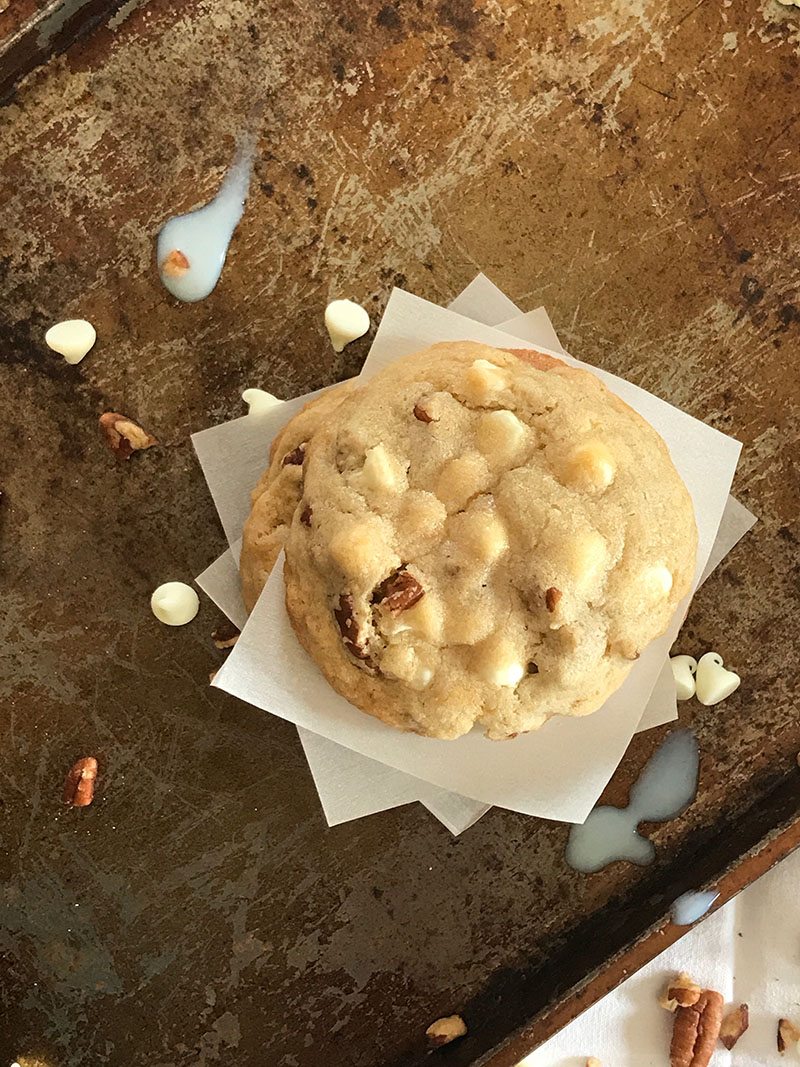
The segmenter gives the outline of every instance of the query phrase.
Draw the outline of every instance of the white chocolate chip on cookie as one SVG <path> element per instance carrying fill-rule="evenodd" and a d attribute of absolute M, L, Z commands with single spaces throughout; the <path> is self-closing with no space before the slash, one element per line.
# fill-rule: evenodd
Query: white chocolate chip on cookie
<path fill-rule="evenodd" d="M 464 506 L 471 497 L 485 489 L 490 484 L 491 478 L 486 459 L 473 450 L 448 461 L 444 464 L 436 484 L 436 495 L 450 511 L 455 511 Z"/>
<path fill-rule="evenodd" d="M 491 507 L 473 507 L 466 514 L 455 516 L 451 522 L 452 536 L 455 543 L 464 548 L 468 555 L 483 563 L 492 564 L 508 549 L 508 533 L 503 523 Z"/>
<path fill-rule="evenodd" d="M 592 530 L 586 530 L 575 537 L 567 546 L 567 569 L 580 589 L 585 592 L 593 588 L 598 582 L 607 563 L 608 551 L 605 540 L 599 532 Z"/>
<path fill-rule="evenodd" d="M 381 524 L 374 521 L 348 523 L 332 537 L 329 546 L 330 556 L 344 574 L 374 584 L 398 566 L 399 561 L 384 541 Z"/>
<path fill-rule="evenodd" d="M 567 484 L 580 489 L 593 490 L 601 490 L 606 488 L 613 482 L 616 471 L 616 463 L 610 450 L 602 441 L 594 440 L 576 446 L 568 455 L 563 478 Z"/>
<path fill-rule="evenodd" d="M 403 644 L 388 645 L 381 659 L 381 669 L 387 675 L 401 680 L 416 690 L 424 689 L 429 685 L 434 676 L 432 657 L 416 650 L 412 646 Z"/>
<path fill-rule="evenodd" d="M 673 582 L 672 572 L 663 564 L 656 564 L 647 568 L 643 574 L 642 582 L 648 598 L 654 600 L 659 600 L 668 596 L 672 588 Z"/>
<path fill-rule="evenodd" d="M 525 664 L 510 642 L 504 637 L 494 634 L 475 648 L 473 661 L 476 672 L 482 679 L 492 685 L 500 687 L 515 688 L 526 674 Z"/>
<path fill-rule="evenodd" d="M 481 406 L 490 403 L 495 400 L 497 396 L 509 383 L 509 376 L 506 370 L 485 359 L 476 359 L 466 371 L 464 394 L 468 402 Z"/>
<path fill-rule="evenodd" d="M 367 451 L 364 465 L 358 479 L 359 486 L 369 493 L 400 493 L 407 487 L 406 468 L 396 457 L 390 454 L 382 444 L 378 444 Z"/>
<path fill-rule="evenodd" d="M 498 410 L 484 413 L 479 420 L 476 433 L 478 448 L 492 462 L 499 464 L 511 464 L 519 454 L 527 436 L 526 428 L 517 416 L 509 410 Z"/>

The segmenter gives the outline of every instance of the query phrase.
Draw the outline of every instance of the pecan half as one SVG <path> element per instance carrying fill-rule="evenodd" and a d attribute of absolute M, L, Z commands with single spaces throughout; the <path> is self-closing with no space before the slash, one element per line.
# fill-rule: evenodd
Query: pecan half
<path fill-rule="evenodd" d="M 779 1053 L 783 1054 L 790 1045 L 797 1045 L 800 1041 L 800 1029 L 794 1023 L 787 1019 L 781 1018 L 778 1023 L 777 1036 L 777 1048 Z"/>
<path fill-rule="evenodd" d="M 551 587 L 546 590 L 545 597 L 546 609 L 551 613 L 555 611 L 563 595 L 559 589 L 555 587 Z"/>
<path fill-rule="evenodd" d="M 298 465 L 302 465 L 304 461 L 306 445 L 305 442 L 298 445 L 296 448 L 284 455 L 281 466 Z"/>
<path fill-rule="evenodd" d="M 676 1008 L 670 1052 L 670 1067 L 708 1067 L 720 1032 L 724 1003 L 724 999 L 718 992 L 711 990 L 703 990 L 695 1003 L 690 1006 Z"/>
<path fill-rule="evenodd" d="M 436 1020 L 426 1029 L 426 1035 L 429 1045 L 433 1047 L 440 1047 L 466 1035 L 467 1028 L 462 1016 L 454 1015 Z"/>
<path fill-rule="evenodd" d="M 211 636 L 214 644 L 217 648 L 222 650 L 231 648 L 235 645 L 240 635 L 240 630 L 229 621 L 225 621 L 213 631 Z"/>
<path fill-rule="evenodd" d="M 395 613 L 406 610 L 418 602 L 424 596 L 425 591 L 419 581 L 402 566 L 376 587 L 371 602 L 381 605 L 391 612 Z"/>
<path fill-rule="evenodd" d="M 306 504 L 301 511 L 299 517 L 302 524 L 310 528 L 313 512 L 310 505 Z"/>
<path fill-rule="evenodd" d="M 155 438 L 126 416 L 116 412 L 107 412 L 99 417 L 99 425 L 108 446 L 120 460 L 128 460 L 133 452 L 146 449 L 158 444 Z"/>
<path fill-rule="evenodd" d="M 416 403 L 413 409 L 413 414 L 416 419 L 424 423 L 430 423 L 434 421 L 433 416 L 429 414 L 427 410 L 420 403 Z"/>
<path fill-rule="evenodd" d="M 338 604 L 333 613 L 341 634 L 346 649 L 355 657 L 367 663 L 372 663 L 366 645 L 355 618 L 355 609 L 354 600 L 351 594 L 343 594 L 339 596 Z"/>
<path fill-rule="evenodd" d="M 726 1015 L 723 1020 L 720 1030 L 719 1039 L 726 1049 L 731 1050 L 749 1027 L 749 1008 L 747 1004 L 741 1004 Z"/>
<path fill-rule="evenodd" d="M 68 772 L 64 783 L 63 796 L 63 802 L 74 807 L 88 806 L 92 803 L 98 768 L 97 760 L 93 757 L 85 757 L 76 761 Z"/>

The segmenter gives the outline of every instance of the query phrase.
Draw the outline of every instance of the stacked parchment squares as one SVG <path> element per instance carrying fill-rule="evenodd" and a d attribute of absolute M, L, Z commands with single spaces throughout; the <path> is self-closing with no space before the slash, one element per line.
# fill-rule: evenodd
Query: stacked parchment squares
<path fill-rule="evenodd" d="M 332 825 L 419 799 L 453 834 L 461 833 L 494 805 L 536 816 L 570 822 L 583 822 L 620 761 L 634 733 L 677 718 L 674 684 L 668 657 L 693 592 L 756 520 L 729 492 L 741 444 L 621 378 L 573 359 L 564 352 L 543 307 L 525 314 L 481 274 L 445 310 L 402 290 L 393 291 L 360 377 L 367 379 L 388 363 L 440 341 L 474 340 L 499 348 L 535 347 L 593 372 L 661 434 L 692 497 L 699 535 L 696 575 L 690 594 L 678 606 L 668 631 L 645 649 L 625 682 L 596 713 L 585 718 L 554 717 L 541 730 L 502 744 L 475 731 L 454 741 L 440 741 L 398 731 L 357 710 L 333 690 L 297 642 L 285 610 L 281 557 L 249 619 L 242 606 L 237 565 L 243 525 L 250 509 L 250 492 L 265 468 L 270 442 L 286 422 L 316 393 L 292 400 L 259 415 L 249 415 L 195 434 L 193 441 L 231 547 L 198 578 L 198 583 L 243 632 L 213 684 L 254 705 L 296 723 L 328 823 Z"/>

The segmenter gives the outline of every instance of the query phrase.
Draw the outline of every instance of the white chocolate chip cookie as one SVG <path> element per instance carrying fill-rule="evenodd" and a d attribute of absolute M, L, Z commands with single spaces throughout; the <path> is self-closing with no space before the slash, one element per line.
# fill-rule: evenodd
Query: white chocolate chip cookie
<path fill-rule="evenodd" d="M 394 363 L 346 397 L 309 439 L 302 460 L 302 493 L 286 541 L 286 603 L 297 636 L 333 686 L 357 707 L 393 726 L 447 740 L 479 727 L 491 738 L 504 738 L 538 728 L 552 715 L 586 715 L 597 709 L 625 678 L 642 649 L 665 630 L 694 573 L 697 536 L 691 500 L 658 433 L 591 374 L 537 352 L 497 350 L 470 342 L 444 343 Z M 257 524 L 251 516 L 244 549 Z"/>

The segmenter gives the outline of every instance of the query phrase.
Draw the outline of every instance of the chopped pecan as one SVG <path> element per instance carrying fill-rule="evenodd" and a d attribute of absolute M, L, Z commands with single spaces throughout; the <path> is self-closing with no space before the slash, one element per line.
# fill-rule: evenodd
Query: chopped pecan
<path fill-rule="evenodd" d="M 533 661 L 529 661 L 527 665 L 527 673 L 530 675 L 537 675 L 539 672 L 539 668 L 537 664 Z"/>
<path fill-rule="evenodd" d="M 87 806 L 92 803 L 98 768 L 97 760 L 93 757 L 85 757 L 76 761 L 70 769 L 65 780 L 63 792 L 63 803 L 77 807 Z"/>
<path fill-rule="evenodd" d="M 305 453 L 306 445 L 305 442 L 298 445 L 296 448 L 284 455 L 281 466 L 299 465 L 303 465 Z"/>
<path fill-rule="evenodd" d="M 726 1015 L 722 1022 L 719 1038 L 726 1049 L 731 1050 L 749 1027 L 749 1008 L 747 1004 L 741 1004 Z"/>
<path fill-rule="evenodd" d="M 342 636 L 343 642 L 348 651 L 355 657 L 366 662 L 371 663 L 370 657 L 366 645 L 355 618 L 355 607 L 354 600 L 351 594 L 341 594 L 337 606 L 334 610 L 334 616 Z"/>
<path fill-rule="evenodd" d="M 239 629 L 230 622 L 226 620 L 212 632 L 212 641 L 217 648 L 222 650 L 231 648 L 235 645 L 240 635 Z"/>
<path fill-rule="evenodd" d="M 464 1036 L 467 1032 L 467 1028 L 462 1016 L 454 1015 L 436 1020 L 426 1029 L 426 1035 L 429 1045 L 433 1047 L 440 1047 Z"/>
<path fill-rule="evenodd" d="M 546 609 L 551 613 L 555 611 L 563 595 L 559 589 L 555 587 L 551 587 L 546 590 L 545 597 Z"/>
<path fill-rule="evenodd" d="M 424 596 L 425 591 L 419 581 L 402 566 L 376 587 L 371 602 L 381 605 L 391 612 L 395 613 L 406 610 L 418 602 Z"/>
<path fill-rule="evenodd" d="M 800 1041 L 800 1029 L 794 1023 L 787 1019 L 781 1018 L 778 1023 L 777 1036 L 777 1048 L 779 1053 L 783 1054 L 790 1045 L 797 1046 Z"/>
<path fill-rule="evenodd" d="M 159 444 L 155 438 L 126 416 L 116 412 L 107 412 L 99 417 L 99 425 L 108 446 L 117 457 L 124 460 L 128 460 L 134 451 L 143 450 Z"/>
<path fill-rule="evenodd" d="M 419 402 L 414 406 L 413 413 L 415 418 L 424 423 L 430 423 L 434 421 L 433 417 Z"/>
<path fill-rule="evenodd" d="M 668 1011 L 675 1012 L 678 1007 L 688 1007 L 696 1004 L 703 990 L 685 972 L 681 972 L 675 979 L 671 980 L 666 989 L 659 999 L 660 1005 Z"/>
<path fill-rule="evenodd" d="M 720 1032 L 724 1003 L 724 999 L 718 992 L 711 990 L 703 990 L 695 1003 L 686 1007 L 679 1006 L 676 1010 L 670 1052 L 670 1067 L 708 1067 Z"/>
<path fill-rule="evenodd" d="M 302 524 L 308 527 L 311 527 L 311 523 L 313 512 L 310 505 L 306 504 L 301 511 L 299 517 Z"/>

